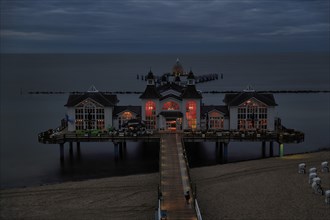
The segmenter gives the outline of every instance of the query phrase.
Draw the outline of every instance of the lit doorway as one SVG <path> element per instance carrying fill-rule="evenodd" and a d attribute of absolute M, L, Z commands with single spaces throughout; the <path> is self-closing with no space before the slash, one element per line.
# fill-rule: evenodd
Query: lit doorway
<path fill-rule="evenodd" d="M 166 120 L 166 130 L 172 131 L 176 131 L 177 127 L 176 120 Z"/>

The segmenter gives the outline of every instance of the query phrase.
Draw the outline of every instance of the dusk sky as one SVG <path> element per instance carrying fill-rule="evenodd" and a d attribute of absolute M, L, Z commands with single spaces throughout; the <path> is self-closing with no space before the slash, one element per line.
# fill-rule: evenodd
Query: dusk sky
<path fill-rule="evenodd" d="M 115 53 L 119 52 L 148 53 L 172 53 L 180 52 L 193 53 L 272 52 L 300 52 L 329 51 L 329 0 L 165 0 L 55 0 L 0 0 L 1 12 L 1 53 Z"/>

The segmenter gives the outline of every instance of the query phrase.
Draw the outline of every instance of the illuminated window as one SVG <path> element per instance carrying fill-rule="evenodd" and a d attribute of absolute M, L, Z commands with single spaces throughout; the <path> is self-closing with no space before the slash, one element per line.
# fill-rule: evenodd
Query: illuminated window
<path fill-rule="evenodd" d="M 131 112 L 127 111 L 124 112 L 120 115 L 118 119 L 119 123 L 119 127 L 122 127 L 123 123 L 124 125 L 125 123 L 133 118 L 133 114 Z"/>
<path fill-rule="evenodd" d="M 188 128 L 191 129 L 196 129 L 197 125 L 196 110 L 196 102 L 194 101 L 188 101 L 186 104 L 186 116 L 188 123 Z"/>
<path fill-rule="evenodd" d="M 267 128 L 267 106 L 264 105 L 252 99 L 250 99 L 243 103 L 238 109 L 238 121 L 237 128 L 240 130 L 252 130 L 257 129 L 266 130 Z"/>
<path fill-rule="evenodd" d="M 85 100 L 85 101 L 81 103 L 76 107 L 75 112 L 75 124 L 76 130 L 97 129 L 104 129 L 104 108 L 95 103 L 91 100 Z"/>
<path fill-rule="evenodd" d="M 165 103 L 164 104 L 162 108 L 162 110 L 179 110 L 179 104 L 175 102 L 171 101 L 169 101 Z"/>
<path fill-rule="evenodd" d="M 224 127 L 224 117 L 219 113 L 214 111 L 209 114 L 209 128 L 212 129 L 223 129 Z"/>
<path fill-rule="evenodd" d="M 146 119 L 145 117 L 146 127 L 148 129 L 156 129 L 156 106 L 155 102 L 151 101 L 147 101 L 145 105 L 145 111 Z"/>

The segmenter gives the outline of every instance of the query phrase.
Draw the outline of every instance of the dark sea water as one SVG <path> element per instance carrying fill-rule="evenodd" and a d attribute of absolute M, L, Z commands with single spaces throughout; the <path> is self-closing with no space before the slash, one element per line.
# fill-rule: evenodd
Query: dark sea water
<path fill-rule="evenodd" d="M 201 91 L 218 90 L 243 90 L 250 84 L 257 90 L 326 90 L 330 90 L 329 61 L 329 54 L 315 54 L 291 53 L 287 54 L 201 55 L 171 54 L 164 55 L 146 54 L 119 54 L 105 55 L 77 54 L 63 55 L 59 54 L 49 55 L 44 54 L 34 55 L 1 55 L 1 141 L 0 154 L 1 188 L 29 186 L 75 180 L 154 172 L 158 172 L 158 163 L 159 147 L 157 143 L 146 144 L 138 142 L 128 143 L 124 158 L 116 161 L 114 157 L 114 148 L 112 143 L 82 143 L 80 161 L 76 155 L 73 162 L 66 158 L 65 167 L 61 168 L 59 160 L 59 147 L 55 145 L 45 145 L 37 142 L 37 133 L 58 126 L 66 111 L 64 105 L 69 95 L 28 95 L 27 91 L 85 91 L 93 84 L 101 91 L 144 91 L 145 82 L 136 80 L 136 74 L 145 74 L 151 69 L 157 75 L 170 71 L 178 56 L 186 70 L 192 69 L 195 74 L 224 73 L 224 79 L 197 85 Z M 286 127 L 304 131 L 305 143 L 284 145 L 286 154 L 310 151 L 330 147 L 330 93 L 317 93 L 315 94 L 274 94 L 278 104 L 276 113 Z M 214 144 L 208 143 L 188 145 L 190 164 L 193 167 L 217 164 Z M 236 161 L 259 158 L 261 154 L 261 143 L 232 142 L 229 146 L 229 161 Z M 119 105 L 140 105 L 138 95 L 118 95 L 120 100 Z M 204 94 L 204 104 L 222 104 L 223 94 Z M 66 146 L 66 155 L 68 155 L 68 146 Z"/>

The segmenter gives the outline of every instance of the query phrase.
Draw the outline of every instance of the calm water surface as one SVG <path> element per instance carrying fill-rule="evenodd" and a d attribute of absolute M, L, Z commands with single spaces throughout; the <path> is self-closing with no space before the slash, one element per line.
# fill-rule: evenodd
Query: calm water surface
<path fill-rule="evenodd" d="M 66 157 L 65 168 L 61 169 L 59 161 L 59 147 L 55 145 L 45 145 L 37 142 L 37 134 L 41 131 L 57 126 L 65 114 L 65 105 L 68 95 L 27 95 L 26 91 L 85 91 L 93 84 L 101 91 L 115 91 L 124 90 L 143 91 L 145 87 L 145 82 L 136 80 L 136 74 L 146 74 L 151 66 L 154 73 L 159 75 L 165 72 L 169 72 L 177 57 L 180 57 L 183 65 L 187 70 L 191 67 L 195 74 L 218 73 L 224 73 L 224 79 L 198 85 L 198 89 L 203 91 L 210 90 L 243 90 L 248 85 L 252 85 L 256 90 L 287 89 L 314 89 L 329 90 L 330 85 L 329 74 L 329 55 L 321 54 L 286 54 L 264 55 L 141 55 L 55 55 L 1 55 L 1 145 L 0 152 L 1 188 L 28 186 L 75 180 L 142 173 L 158 172 L 158 165 L 159 145 L 155 143 L 146 144 L 138 142 L 128 143 L 127 149 L 123 159 L 115 161 L 114 156 L 114 148 L 112 143 L 82 143 L 80 161 L 75 153 L 74 163 Z M 330 93 L 319 93 L 317 94 L 274 94 L 278 104 L 277 111 L 277 116 L 281 118 L 284 126 L 306 132 L 305 143 L 285 145 L 285 153 L 294 153 L 315 150 L 322 148 L 329 148 L 330 144 Z M 214 144 L 208 143 L 187 146 L 191 167 L 217 164 Z M 258 158 L 261 156 L 261 143 L 238 143 L 232 142 L 229 146 L 229 161 L 235 161 Z M 140 105 L 138 95 L 118 95 L 120 101 L 119 105 Z M 205 94 L 203 100 L 205 104 L 223 104 L 223 94 L 215 95 Z"/>

